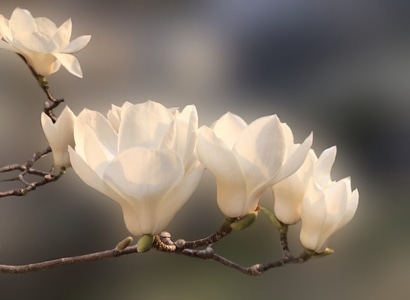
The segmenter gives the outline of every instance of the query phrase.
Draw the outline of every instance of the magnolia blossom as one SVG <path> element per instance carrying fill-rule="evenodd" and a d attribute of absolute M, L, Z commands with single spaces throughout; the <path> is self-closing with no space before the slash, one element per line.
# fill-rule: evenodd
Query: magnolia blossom
<path fill-rule="evenodd" d="M 302 166 L 293 174 L 284 180 L 276 184 L 271 188 L 275 198 L 274 207 L 274 211 L 277 218 L 284 224 L 295 224 L 301 219 L 301 208 L 303 199 L 310 179 L 313 178 L 319 182 L 331 182 L 330 173 L 335 160 L 336 152 L 336 146 L 324 150 L 318 159 L 313 149 L 311 149 Z"/>
<path fill-rule="evenodd" d="M 149 101 L 144 103 L 134 105 L 127 102 L 121 107 L 113 106 L 106 116 L 94 111 L 84 109 L 76 119 L 74 127 L 75 149 L 69 148 L 70 157 L 73 169 L 85 183 L 119 203 L 122 209 L 126 225 L 129 231 L 135 235 L 158 234 L 164 229 L 189 198 L 199 183 L 203 170 L 203 166 L 194 156 L 194 149 L 197 136 L 198 118 L 195 106 L 186 106 L 182 111 L 169 109 L 158 103 Z"/>
<path fill-rule="evenodd" d="M 266 189 L 286 178 L 295 172 L 303 164 L 312 142 L 312 134 L 300 145 L 294 145 L 292 130 L 275 115 L 259 118 L 248 125 L 245 121 L 238 116 L 228 112 L 215 122 L 212 128 L 205 126 L 200 129 L 197 145 L 197 153 L 200 160 L 215 176 L 217 185 L 217 201 L 220 209 L 227 217 L 239 217 L 247 215 L 255 210 L 262 195 Z"/>
<path fill-rule="evenodd" d="M 274 196 L 274 211 L 275 215 L 279 221 L 285 224 L 294 224 L 300 221 L 301 207 L 306 188 L 311 177 L 315 157 L 314 151 L 311 149 L 304 162 L 300 168 L 296 172 L 272 187 L 272 191 Z"/>
<path fill-rule="evenodd" d="M 8 21 L 3 15 L 0 15 L 0 39 L 0 48 L 18 53 L 24 57 L 27 62 L 38 75 L 46 76 L 56 72 L 62 64 L 69 72 L 78 77 L 82 77 L 82 71 L 79 62 L 76 57 L 70 54 L 79 51 L 85 47 L 90 40 L 91 36 L 87 35 L 81 36 L 70 42 L 72 27 L 71 18 L 64 22 L 61 26 L 57 28 L 54 22 L 45 17 L 33 18 L 30 12 L 24 9 L 16 8 Z"/>
<path fill-rule="evenodd" d="M 69 107 L 66 106 L 59 117 L 55 123 L 44 113 L 41 114 L 41 122 L 44 133 L 52 150 L 54 161 L 54 165 L 60 167 L 70 167 L 70 160 L 68 152 L 68 146 L 74 146 L 74 135 L 73 130 L 74 126 L 75 116 Z"/>
<path fill-rule="evenodd" d="M 315 165 L 312 176 L 309 181 L 302 204 L 301 211 L 302 226 L 300 236 L 300 241 L 305 248 L 320 253 L 324 251 L 331 236 L 349 222 L 353 217 L 358 207 L 359 194 L 356 188 L 352 193 L 350 178 L 345 178 L 339 181 L 332 181 L 330 175 L 330 171 L 334 161 L 337 148 L 333 147 L 325 150 L 319 158 Z"/>

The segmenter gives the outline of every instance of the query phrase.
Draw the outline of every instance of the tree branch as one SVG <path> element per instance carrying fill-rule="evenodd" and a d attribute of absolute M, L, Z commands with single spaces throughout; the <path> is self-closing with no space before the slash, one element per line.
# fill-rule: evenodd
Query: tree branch
<path fill-rule="evenodd" d="M 21 171 L 16 175 L 4 178 L 0 182 L 17 181 L 21 183 L 23 187 L 10 190 L 2 192 L 0 192 L 0 198 L 10 196 L 25 196 L 29 192 L 35 190 L 36 188 L 57 180 L 65 173 L 65 169 L 61 168 L 58 174 L 54 174 L 54 167 L 47 171 L 45 171 L 34 168 L 35 163 L 46 156 L 52 152 L 49 146 L 45 150 L 34 153 L 31 159 L 22 164 L 12 164 L 5 166 L 0 167 L 0 173 L 7 173 L 15 171 Z M 31 175 L 37 176 L 40 178 L 39 180 L 30 182 L 26 180 L 26 176 Z"/>
<path fill-rule="evenodd" d="M 224 223 L 217 232 L 205 238 L 187 242 L 181 239 L 173 242 L 171 238 L 171 234 L 167 232 L 163 232 L 155 237 L 151 248 L 162 252 L 173 253 L 206 260 L 211 260 L 233 269 L 237 270 L 247 275 L 258 276 L 271 269 L 284 266 L 290 264 L 303 263 L 313 255 L 305 251 L 299 256 L 294 258 L 289 249 L 287 241 L 287 230 L 283 230 L 280 235 L 281 243 L 283 254 L 281 259 L 263 264 L 255 264 L 249 267 L 242 266 L 216 253 L 213 248 L 214 242 L 218 242 L 225 236 L 231 232 L 227 226 L 234 220 L 230 219 L 225 219 Z M 132 237 L 128 237 L 118 243 L 114 249 L 91 253 L 77 256 L 60 258 L 52 260 L 23 265 L 0 265 L 0 273 L 5 273 L 20 274 L 49 269 L 59 266 L 96 261 L 101 259 L 117 257 L 134 253 L 138 253 L 137 249 L 137 245 L 129 246 L 132 241 Z M 193 248 L 206 245 L 206 248 L 198 250 Z"/>

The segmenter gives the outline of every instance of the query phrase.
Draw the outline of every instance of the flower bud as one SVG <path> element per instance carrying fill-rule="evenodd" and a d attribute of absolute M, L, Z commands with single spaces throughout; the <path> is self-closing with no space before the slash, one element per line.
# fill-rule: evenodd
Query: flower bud
<path fill-rule="evenodd" d="M 251 213 L 250 213 L 239 219 L 235 221 L 230 225 L 232 229 L 237 230 L 241 230 L 245 229 L 251 225 L 253 224 L 257 217 L 258 213 L 256 211 Z"/>
<path fill-rule="evenodd" d="M 148 251 L 151 247 L 152 244 L 154 240 L 154 236 L 148 234 L 144 234 L 146 235 L 141 236 L 137 243 L 137 251 L 140 253 Z"/>
<path fill-rule="evenodd" d="M 51 148 L 54 160 L 54 165 L 58 167 L 67 167 L 71 166 L 70 159 L 68 151 L 68 146 L 74 146 L 74 135 L 73 131 L 75 118 L 74 114 L 67 105 L 62 112 L 60 116 L 55 123 L 44 113 L 41 114 L 41 122 L 44 133 Z"/>

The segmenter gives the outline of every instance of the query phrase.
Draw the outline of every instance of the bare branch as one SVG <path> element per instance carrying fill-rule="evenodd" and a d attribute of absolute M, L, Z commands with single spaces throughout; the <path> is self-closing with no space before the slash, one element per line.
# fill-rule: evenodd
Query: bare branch
<path fill-rule="evenodd" d="M 5 178 L 1 179 L 0 182 L 16 181 L 21 183 L 22 187 L 2 192 L 0 192 L 0 198 L 4 197 L 13 196 L 25 196 L 29 192 L 35 190 L 36 188 L 57 180 L 65 173 L 65 169 L 61 168 L 58 174 L 54 174 L 54 167 L 51 167 L 50 170 L 45 171 L 34 168 L 35 163 L 51 153 L 50 147 L 47 147 L 45 150 L 34 153 L 31 159 L 22 164 L 12 164 L 5 166 L 0 167 L 0 173 L 8 173 L 16 171 L 20 171 L 17 175 L 15 174 Z M 35 181 L 29 181 L 25 178 L 29 175 L 33 175 L 39 177 L 39 179 Z"/>
<path fill-rule="evenodd" d="M 24 265 L 0 265 L 0 272 L 2 273 L 21 274 L 25 273 L 38 271 L 53 268 L 59 266 L 67 265 L 84 262 L 90 262 L 100 260 L 107 258 L 117 257 L 137 252 L 136 246 L 131 246 L 133 247 L 128 247 L 121 251 L 117 249 L 108 250 L 77 256 L 60 258 L 52 260 L 41 262 Z"/>
<path fill-rule="evenodd" d="M 289 249 L 287 241 L 287 230 L 282 230 L 280 234 L 281 244 L 283 255 L 281 259 L 263 264 L 255 264 L 249 267 L 244 267 L 216 253 L 213 248 L 213 241 L 219 241 L 230 232 L 227 226 L 234 220 L 226 219 L 220 229 L 215 233 L 205 238 L 189 242 L 180 239 L 175 242 L 172 241 L 170 232 L 163 232 L 155 237 L 151 249 L 155 249 L 162 252 L 178 254 L 201 259 L 214 261 L 228 267 L 239 271 L 247 275 L 258 276 L 271 269 L 284 266 L 288 264 L 304 263 L 313 255 L 305 251 L 299 257 L 294 257 Z M 132 237 L 128 237 L 118 243 L 114 249 L 91 253 L 77 256 L 60 258 L 52 260 L 24 265 L 0 265 L 0 273 L 6 273 L 19 274 L 49 269 L 54 267 L 78 263 L 83 263 L 95 261 L 107 258 L 117 257 L 134 253 L 138 253 L 137 245 L 129 246 L 132 241 Z M 193 249 L 200 246 L 207 246 L 202 250 Z"/>

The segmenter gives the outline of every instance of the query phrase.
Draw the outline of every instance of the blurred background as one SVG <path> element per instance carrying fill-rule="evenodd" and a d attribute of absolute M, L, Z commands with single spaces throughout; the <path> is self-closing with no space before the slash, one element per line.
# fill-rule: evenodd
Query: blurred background
<path fill-rule="evenodd" d="M 0 4 L 0 13 L 9 19 L 15 7 L 27 8 L 35 17 L 46 16 L 59 25 L 71 16 L 73 23 L 73 38 L 86 34 L 93 35 L 90 44 L 77 55 L 84 73 L 84 79 L 75 78 L 64 69 L 49 77 L 52 94 L 64 98 L 76 115 L 85 107 L 105 113 L 112 104 L 121 105 L 124 101 L 139 102 L 152 99 L 169 106 L 197 105 L 201 124 L 209 124 L 227 111 L 232 111 L 250 122 L 258 117 L 275 113 L 293 129 L 297 142 L 301 142 L 310 132 L 314 132 L 314 148 L 317 153 L 337 144 L 338 153 L 333 172 L 334 180 L 351 175 L 353 187 L 358 187 L 360 192 L 359 208 L 353 221 L 333 239 L 329 246 L 336 250 L 332 256 L 269 271 L 260 277 L 249 277 L 215 263 L 152 251 L 147 253 L 91 263 L 60 267 L 42 272 L 20 275 L 0 274 L 0 293 L 3 299 L 246 299 L 253 297 L 264 299 L 409 299 L 410 253 L 410 202 L 409 183 L 410 175 L 410 100 L 410 2 L 397 0 L 299 1 L 295 0 L 217 1 L 81 1 L 41 0 L 13 1 L 3 0 Z M 6 264 L 23 264 L 60 257 L 78 255 L 112 248 L 127 234 L 119 205 L 84 185 L 70 169 L 59 181 L 20 198 L 12 197 L 0 199 L 0 262 Z M 23 62 L 15 54 L 0 51 L 0 115 L 1 165 L 26 161 L 34 152 L 47 147 L 40 125 L 40 114 L 45 97 Z M 217 230 L 223 218 L 216 205 L 214 179 L 206 171 L 200 186 L 169 228 L 174 238 L 196 239 L 207 235 Z M 231 235 L 215 247 L 218 252 L 244 265 L 275 260 L 281 256 L 276 232 L 261 216 L 251 228 Z M 297 225 L 290 230 L 291 247 L 300 252 Z M 272 207 L 272 200 L 268 194 L 263 203 Z"/>

